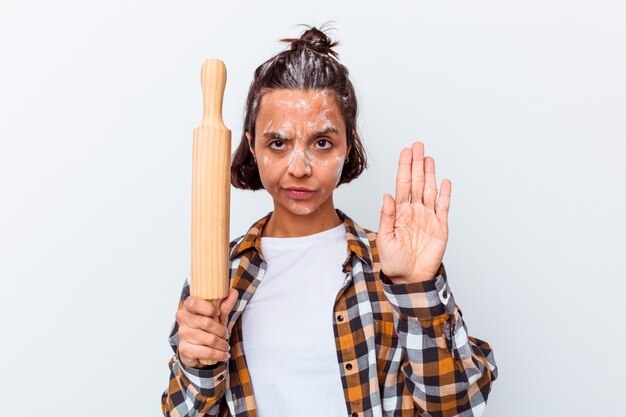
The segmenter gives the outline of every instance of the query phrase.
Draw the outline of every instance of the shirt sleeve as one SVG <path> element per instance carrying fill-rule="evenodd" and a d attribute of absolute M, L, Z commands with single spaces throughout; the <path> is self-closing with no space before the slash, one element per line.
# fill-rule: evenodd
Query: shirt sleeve
<path fill-rule="evenodd" d="M 195 416 L 212 417 L 218 415 L 220 401 L 224 397 L 227 368 L 225 361 L 218 362 L 214 365 L 197 369 L 188 367 L 181 362 L 178 353 L 179 338 L 177 322 L 174 322 L 169 338 L 169 343 L 174 353 L 168 364 L 170 370 L 169 383 L 161 398 L 161 406 L 164 416 L 188 417 Z M 178 308 L 182 308 L 184 300 L 190 295 L 188 280 L 185 281 Z"/>
<path fill-rule="evenodd" d="M 384 291 L 393 309 L 394 323 L 399 342 L 403 350 L 403 360 L 401 367 L 406 385 L 420 414 L 434 417 L 471 416 L 482 416 L 493 381 L 497 378 L 497 368 L 492 350 L 489 344 L 479 339 L 469 336 L 460 309 L 456 303 L 448 285 L 445 269 L 442 263 L 436 277 L 430 280 L 418 283 L 395 284 L 381 272 L 380 276 Z"/>

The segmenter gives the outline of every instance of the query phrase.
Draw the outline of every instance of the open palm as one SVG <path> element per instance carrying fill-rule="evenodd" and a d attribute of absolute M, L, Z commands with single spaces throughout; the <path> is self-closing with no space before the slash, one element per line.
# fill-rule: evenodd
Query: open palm
<path fill-rule="evenodd" d="M 420 142 L 414 142 L 410 149 L 403 149 L 399 159 L 396 182 L 396 199 L 386 193 L 381 212 L 379 229 L 376 241 L 383 273 L 395 283 L 419 282 L 430 279 L 436 276 L 442 261 L 448 238 L 448 227 L 447 222 L 451 191 L 451 182 L 447 179 L 443 179 L 438 199 L 434 159 L 430 157 L 424 157 L 424 145 Z"/>

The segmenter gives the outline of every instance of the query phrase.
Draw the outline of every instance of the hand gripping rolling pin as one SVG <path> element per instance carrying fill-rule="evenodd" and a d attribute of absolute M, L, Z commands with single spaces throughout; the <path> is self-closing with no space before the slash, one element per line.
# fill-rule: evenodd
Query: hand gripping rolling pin
<path fill-rule="evenodd" d="M 203 116 L 201 124 L 193 133 L 192 188 L 191 281 L 191 295 L 210 300 L 217 309 L 221 300 L 227 296 L 230 287 L 228 258 L 229 238 L 231 131 L 224 126 L 222 118 L 222 107 L 226 78 L 226 69 L 224 63 L 217 59 L 206 59 L 202 66 L 201 79 L 203 94 Z M 202 365 L 211 365 L 217 363 L 212 360 L 201 360 Z"/>

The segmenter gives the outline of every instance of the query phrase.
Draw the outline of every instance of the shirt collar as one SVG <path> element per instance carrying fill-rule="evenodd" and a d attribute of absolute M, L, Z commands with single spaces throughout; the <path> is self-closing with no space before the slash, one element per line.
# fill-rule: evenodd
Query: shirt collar
<path fill-rule="evenodd" d="M 355 255 L 372 267 L 374 256 L 370 239 L 372 236 L 372 232 L 365 230 L 339 209 L 335 209 L 340 218 L 344 221 L 347 241 L 347 257 L 343 265 L 344 269 L 350 264 L 350 260 L 353 254 Z M 249 250 L 255 250 L 262 258 L 261 245 L 261 239 L 263 229 L 273 212 L 269 213 L 254 223 L 249 229 L 246 234 L 241 237 L 230 253 L 229 259 L 232 260 Z"/>

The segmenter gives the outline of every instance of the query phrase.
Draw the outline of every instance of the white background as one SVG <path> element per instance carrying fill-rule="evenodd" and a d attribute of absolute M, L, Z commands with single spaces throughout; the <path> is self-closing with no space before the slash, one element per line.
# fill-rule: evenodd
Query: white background
<path fill-rule="evenodd" d="M 448 177 L 453 183 L 449 242 L 444 260 L 455 296 L 464 313 L 470 333 L 493 344 L 500 372 L 487 408 L 486 416 L 620 416 L 626 404 L 624 393 L 624 238 L 626 98 L 625 7 L 619 1 L 390 1 L 244 2 L 179 1 L 21 1 L 3 1 L 0 6 L 0 302 L 2 375 L 0 382 L 2 416 L 160 416 L 160 395 L 167 385 L 170 350 L 167 340 L 190 257 L 191 138 L 201 116 L 200 66 L 206 57 L 220 57 L 229 69 L 223 119 L 232 131 L 234 150 L 241 136 L 244 99 L 256 66 L 286 47 L 276 40 L 301 35 L 300 22 L 318 26 L 332 19 L 341 60 L 350 70 L 360 104 L 359 126 L 371 166 L 358 180 L 335 191 L 335 204 L 366 228 L 377 230 L 383 193 L 393 193 L 398 153 L 416 139 L 425 142 L 427 155 L 435 157 L 438 183 Z M 242 235 L 251 223 L 273 209 L 267 193 L 232 190 L 231 237 Z"/>

